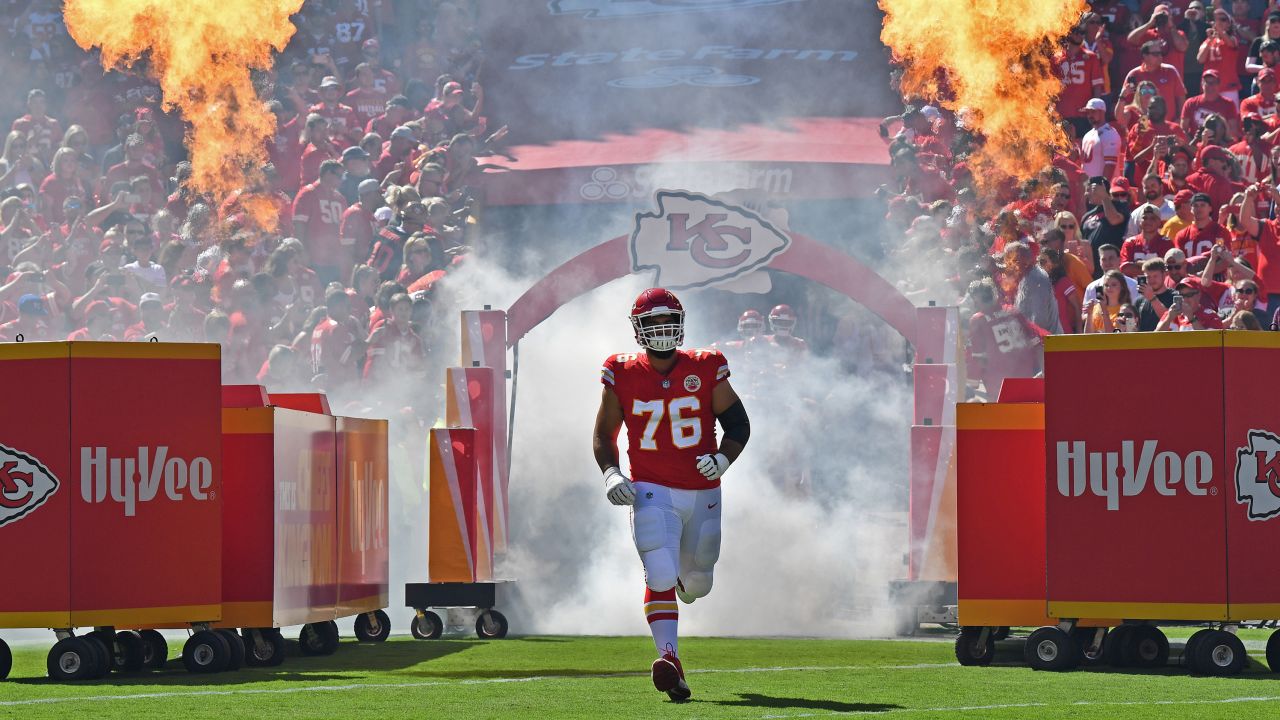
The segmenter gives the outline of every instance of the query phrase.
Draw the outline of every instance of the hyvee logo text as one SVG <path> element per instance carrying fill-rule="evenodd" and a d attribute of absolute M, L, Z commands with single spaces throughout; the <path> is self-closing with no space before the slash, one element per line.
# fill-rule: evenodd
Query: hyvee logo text
<path fill-rule="evenodd" d="M 80 452 L 81 499 L 89 503 L 103 503 L 108 498 L 123 505 L 126 518 L 136 515 L 137 504 L 153 501 L 162 489 L 169 500 L 177 502 L 184 500 L 184 494 L 199 502 L 209 498 L 208 490 L 213 482 L 212 464 L 209 459 L 201 456 L 190 461 L 177 457 L 168 458 L 168 446 L 161 446 L 154 448 L 138 447 L 136 457 L 108 457 L 106 447 L 81 447 Z"/>
<path fill-rule="evenodd" d="M 587 52 L 537 53 L 518 56 L 508 70 L 530 70 L 543 67 L 559 68 L 583 65 L 595 65 L 619 63 L 693 61 L 722 61 L 726 60 L 759 61 L 791 60 L 821 62 L 851 62 L 858 57 L 858 52 L 849 50 L 803 49 L 773 49 L 745 48 L 723 45 L 707 45 L 692 51 L 677 49 L 650 50 L 642 48 L 632 48 L 622 51 Z"/>
<path fill-rule="evenodd" d="M 1205 451 L 1194 451 L 1183 457 L 1172 451 L 1157 452 L 1157 440 L 1145 440 L 1137 454 L 1135 441 L 1122 441 L 1119 451 L 1088 452 L 1085 441 L 1056 442 L 1057 490 L 1063 497 L 1080 497 L 1087 491 L 1096 496 L 1105 498 L 1107 510 L 1119 510 L 1119 497 L 1132 497 L 1141 494 L 1150 482 L 1156 494 L 1173 497 L 1179 493 L 1178 485 L 1183 485 L 1187 494 L 1200 497 L 1208 494 L 1214 471 L 1212 457 Z"/>
<path fill-rule="evenodd" d="M 668 0 L 551 0 L 548 7 L 553 15 L 579 14 L 586 18 L 595 19 L 638 17 L 653 15 L 740 9 L 797 2 L 803 0 L 683 0 L 679 2 L 672 2 Z"/>

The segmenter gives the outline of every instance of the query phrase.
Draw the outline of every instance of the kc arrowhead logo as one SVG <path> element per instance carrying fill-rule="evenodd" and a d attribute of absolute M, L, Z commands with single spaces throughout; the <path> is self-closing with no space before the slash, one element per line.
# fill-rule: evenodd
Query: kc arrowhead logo
<path fill-rule="evenodd" d="M 0 445 L 0 526 L 18 521 L 38 508 L 57 492 L 61 482 L 40 461 L 20 451 Z"/>
<path fill-rule="evenodd" d="M 1270 432 L 1262 430 L 1250 430 L 1248 437 L 1248 447 L 1237 448 L 1237 461 L 1235 475 L 1237 503 L 1248 505 L 1248 519 L 1262 521 L 1280 515 L 1280 438 Z"/>
<path fill-rule="evenodd" d="M 790 246 L 790 238 L 769 221 L 750 209 L 725 203 L 697 193 L 681 191 L 659 190 L 656 195 L 658 212 L 637 214 L 630 244 L 633 273 L 648 269 L 656 270 L 654 284 L 674 290 L 715 285 L 746 274 L 765 265 Z"/>

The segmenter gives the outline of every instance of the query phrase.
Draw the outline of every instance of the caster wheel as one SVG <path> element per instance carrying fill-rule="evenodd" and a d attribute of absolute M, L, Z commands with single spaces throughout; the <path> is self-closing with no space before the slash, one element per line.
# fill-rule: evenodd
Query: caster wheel
<path fill-rule="evenodd" d="M 1199 672 L 1214 676 L 1228 676 L 1237 674 L 1242 670 L 1247 659 L 1246 649 L 1241 641 L 1234 634 L 1223 631 L 1214 630 L 1203 637 L 1194 650 L 1195 669 Z"/>
<path fill-rule="evenodd" d="M 476 631 L 479 638 L 484 639 L 501 639 L 506 637 L 508 630 L 508 621 L 501 613 L 495 610 L 485 610 L 476 620 Z"/>
<path fill-rule="evenodd" d="M 1196 649 L 1203 639 L 1215 630 L 1209 629 L 1202 629 L 1192 634 L 1185 644 L 1181 660 L 1181 664 L 1187 668 L 1190 672 L 1195 673 L 1201 672 L 1197 664 Z"/>
<path fill-rule="evenodd" d="M 274 628 L 264 629 L 246 629 L 242 631 L 242 637 L 246 649 L 245 664 L 252 667 L 273 667 L 278 666 L 283 662 L 285 654 L 285 642 L 279 630 Z"/>
<path fill-rule="evenodd" d="M 47 670 L 50 678 L 60 681 L 77 681 L 90 679 L 97 672 L 98 658 L 97 650 L 83 637 L 69 637 L 57 642 L 50 651 L 47 658 Z"/>
<path fill-rule="evenodd" d="M 1072 630 L 1071 635 L 1079 651 L 1079 665 L 1089 667 L 1102 665 L 1104 661 L 1104 650 L 1107 640 L 1105 633 L 1102 642 L 1097 642 L 1097 635 L 1099 628 L 1087 628 L 1077 627 Z M 1096 642 L 1097 648 L 1093 647 Z"/>
<path fill-rule="evenodd" d="M 143 663 L 145 667 L 152 669 L 161 669 L 168 660 L 168 645 L 162 634 L 155 630 L 142 630 L 139 635 L 143 643 Z"/>
<path fill-rule="evenodd" d="M 97 657 L 97 663 L 94 670 L 88 679 L 102 679 L 110 673 L 112 667 L 114 637 L 110 632 L 99 633 L 95 631 L 83 636 Z"/>
<path fill-rule="evenodd" d="M 1122 651 L 1125 639 L 1135 626 L 1129 625 L 1120 625 L 1110 630 L 1104 639 L 1102 663 L 1116 668 L 1125 667 L 1124 657 Z"/>
<path fill-rule="evenodd" d="M 1024 648 L 1024 656 L 1028 665 L 1036 670 L 1062 671 L 1074 668 L 1079 660 L 1079 651 L 1070 635 L 1056 627 L 1044 627 L 1033 632 L 1028 639 Z"/>
<path fill-rule="evenodd" d="M 300 633 L 298 640 L 302 654 L 310 656 L 325 656 L 333 654 L 336 650 L 338 645 L 338 635 L 336 623 L 329 622 L 313 623 L 304 625 Z"/>
<path fill-rule="evenodd" d="M 1157 628 L 1152 626 L 1143 625 L 1134 627 L 1126 636 L 1121 644 L 1121 652 L 1124 663 L 1127 667 L 1148 668 L 1162 667 L 1167 664 L 1169 653 L 1169 643 L 1163 632 Z"/>
<path fill-rule="evenodd" d="M 967 627 L 962 629 L 955 642 L 955 656 L 961 666 L 985 666 L 990 664 L 994 658 L 995 646 L 995 631 L 989 633 L 985 642 L 979 644 L 982 628 L 978 627 Z"/>
<path fill-rule="evenodd" d="M 235 671 L 240 669 L 244 665 L 246 657 L 246 650 L 244 642 L 241 638 L 235 631 L 228 629 L 220 629 L 215 631 L 227 641 L 229 652 L 228 663 L 226 669 L 228 671 Z"/>
<path fill-rule="evenodd" d="M 12 654 L 9 646 L 2 640 L 0 640 L 0 681 L 7 678 L 12 668 Z"/>
<path fill-rule="evenodd" d="M 130 631 L 122 631 L 115 634 L 111 644 L 112 655 L 111 669 L 118 673 L 135 673 L 141 671 L 145 665 L 145 643 L 139 635 Z"/>
<path fill-rule="evenodd" d="M 992 635 L 993 640 L 997 642 L 1007 639 L 1010 635 L 1010 628 L 1006 626 L 993 628 Z"/>
<path fill-rule="evenodd" d="M 1266 657 L 1268 665 L 1272 672 L 1280 673 L 1280 630 L 1276 630 L 1269 638 L 1266 648 Z M 3 648 L 0 648 L 0 669 L 2 669 L 3 657 Z M 0 679 L 3 679 L 3 673 L 0 673 Z"/>
<path fill-rule="evenodd" d="M 431 611 L 425 611 L 416 615 L 411 626 L 411 633 L 414 638 L 421 640 L 430 640 L 439 639 L 443 632 L 443 622 L 439 615 Z"/>
<path fill-rule="evenodd" d="M 367 612 L 356 617 L 354 627 L 355 635 L 360 642 L 384 642 L 389 636 L 391 629 L 389 617 L 383 610 L 378 610 L 372 613 L 373 619 Z"/>
<path fill-rule="evenodd" d="M 226 668 L 230 658 L 230 649 L 225 639 L 215 631 L 202 630 L 192 634 L 185 644 L 182 653 L 183 664 L 191 674 L 208 674 L 220 672 Z"/>

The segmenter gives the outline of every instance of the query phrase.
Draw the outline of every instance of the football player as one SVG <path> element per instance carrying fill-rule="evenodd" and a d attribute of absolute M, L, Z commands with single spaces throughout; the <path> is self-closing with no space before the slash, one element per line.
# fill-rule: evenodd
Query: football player
<path fill-rule="evenodd" d="M 807 342 L 793 334 L 798 321 L 796 314 L 788 304 L 780 304 L 772 308 L 768 316 L 769 323 L 772 334 L 767 336 L 769 341 L 778 347 L 799 353 L 807 352 Z"/>
<path fill-rule="evenodd" d="M 602 369 L 602 399 L 595 426 L 593 447 L 610 503 L 631 506 L 632 535 L 646 574 L 644 609 L 659 657 L 650 667 L 655 687 L 679 702 L 691 696 L 678 655 L 676 599 L 689 604 L 709 593 L 720 548 L 721 493 L 720 478 L 744 448 L 751 431 L 745 408 L 729 383 L 729 368 L 723 354 L 714 350 L 678 350 L 684 335 L 684 311 L 678 299 L 666 289 L 652 288 L 641 293 L 631 309 L 630 320 L 642 352 L 609 356 Z M 623 424 L 627 430 L 630 467 L 634 480 L 621 473 L 615 439 Z M 725 434 L 717 447 L 714 423 L 718 420 Z"/>

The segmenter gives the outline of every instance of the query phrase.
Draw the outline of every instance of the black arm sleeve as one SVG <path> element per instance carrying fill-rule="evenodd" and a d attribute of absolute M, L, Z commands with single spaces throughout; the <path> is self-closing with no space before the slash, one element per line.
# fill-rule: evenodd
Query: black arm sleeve
<path fill-rule="evenodd" d="M 750 422 L 745 409 L 740 399 L 722 413 L 716 416 L 726 438 L 733 440 L 745 446 L 750 436 Z"/>

